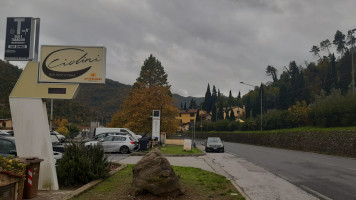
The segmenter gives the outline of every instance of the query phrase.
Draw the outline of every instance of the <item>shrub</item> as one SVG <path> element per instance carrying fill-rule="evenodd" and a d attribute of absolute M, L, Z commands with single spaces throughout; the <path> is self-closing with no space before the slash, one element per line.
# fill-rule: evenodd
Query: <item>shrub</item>
<path fill-rule="evenodd" d="M 316 101 L 311 105 L 311 111 L 309 114 L 310 121 L 312 125 L 327 127 L 340 126 L 352 126 L 356 125 L 356 95 L 349 94 L 345 96 L 342 96 L 340 91 L 334 89 L 329 96 L 325 96 L 321 95 L 316 97 Z"/>
<path fill-rule="evenodd" d="M 110 164 L 107 157 L 104 153 L 103 148 L 99 145 L 86 147 L 83 143 L 75 144 L 77 143 L 73 143 L 67 146 L 63 155 L 62 159 L 57 167 L 58 180 L 60 184 L 66 186 L 70 186 L 80 184 L 85 184 L 96 179 L 103 178 L 107 176 L 110 168 Z"/>

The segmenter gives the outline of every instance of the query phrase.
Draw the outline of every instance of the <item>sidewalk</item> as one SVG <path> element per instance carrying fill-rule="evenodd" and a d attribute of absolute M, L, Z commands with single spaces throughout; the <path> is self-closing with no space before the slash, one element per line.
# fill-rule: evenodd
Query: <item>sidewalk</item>
<path fill-rule="evenodd" d="M 314 200 L 319 199 L 313 196 L 281 178 L 254 164 L 228 153 L 209 153 L 205 155 L 197 157 L 167 157 L 171 165 L 178 166 L 194 167 L 213 172 L 227 177 L 235 186 L 246 199 L 259 200 L 274 200 L 278 199 L 289 200 L 301 199 L 306 200 Z M 119 161 L 122 163 L 129 164 L 136 164 L 143 156 L 131 156 Z"/>

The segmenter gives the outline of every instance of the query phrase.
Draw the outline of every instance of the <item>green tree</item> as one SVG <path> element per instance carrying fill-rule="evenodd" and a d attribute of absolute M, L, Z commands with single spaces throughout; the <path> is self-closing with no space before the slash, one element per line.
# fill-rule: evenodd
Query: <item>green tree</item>
<path fill-rule="evenodd" d="M 319 47 L 315 45 L 313 46 L 312 47 L 310 51 L 311 52 L 312 52 L 314 56 L 318 56 L 320 59 L 320 63 L 322 60 L 322 59 L 319 53 L 320 51 Z"/>
<path fill-rule="evenodd" d="M 158 60 L 151 54 L 144 62 L 143 66 L 141 68 L 140 75 L 136 80 L 133 87 L 146 87 L 148 88 L 153 86 L 166 87 L 171 87 L 168 83 L 167 78 L 168 76 L 164 70 L 163 66 L 162 66 L 160 61 Z"/>
<path fill-rule="evenodd" d="M 198 107 L 194 99 L 192 97 L 189 107 L 189 109 L 196 109 Z"/>
<path fill-rule="evenodd" d="M 267 76 L 272 76 L 273 82 L 277 82 L 278 80 L 277 73 L 278 71 L 275 67 L 268 65 L 266 69 L 266 72 Z"/>
<path fill-rule="evenodd" d="M 234 98 L 233 98 L 231 90 L 229 92 L 229 96 L 227 102 L 227 106 L 230 107 L 234 106 Z"/>
<path fill-rule="evenodd" d="M 330 49 L 331 47 L 331 43 L 329 39 L 327 39 L 325 40 L 320 43 L 320 49 L 323 50 L 327 50 L 329 55 L 331 55 Z"/>
<path fill-rule="evenodd" d="M 212 106 L 211 102 L 212 102 L 211 92 L 210 89 L 210 85 L 208 84 L 206 93 L 205 94 L 205 98 L 203 104 L 203 110 L 204 110 L 209 113 L 210 112 L 212 107 L 210 106 Z"/>
<path fill-rule="evenodd" d="M 344 53 L 345 53 L 347 49 L 345 45 L 346 45 L 345 39 L 345 35 L 340 31 L 338 29 L 334 36 L 333 44 L 336 45 L 336 51 L 341 54 L 344 55 Z"/>

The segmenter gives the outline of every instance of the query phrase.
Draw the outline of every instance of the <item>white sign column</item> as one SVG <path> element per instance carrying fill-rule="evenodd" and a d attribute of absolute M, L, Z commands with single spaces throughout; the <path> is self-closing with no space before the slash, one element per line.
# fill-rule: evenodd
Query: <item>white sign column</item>
<path fill-rule="evenodd" d="M 153 110 L 152 121 L 152 138 L 157 138 L 160 143 L 160 110 Z"/>

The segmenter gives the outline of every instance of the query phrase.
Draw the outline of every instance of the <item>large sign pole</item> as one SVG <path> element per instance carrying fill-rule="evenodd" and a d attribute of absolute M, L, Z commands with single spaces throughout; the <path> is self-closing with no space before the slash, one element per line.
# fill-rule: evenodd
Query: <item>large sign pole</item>
<path fill-rule="evenodd" d="M 38 62 L 29 62 L 22 73 L 10 95 L 9 99 L 15 135 L 17 154 L 21 157 L 34 156 L 45 160 L 41 164 L 38 188 L 44 190 L 59 190 L 55 164 L 55 160 L 53 156 L 53 152 L 49 129 L 49 126 L 46 107 L 44 101 L 43 103 L 42 98 L 57 99 L 71 99 L 75 97 L 79 84 L 37 84 Z M 65 91 L 67 92 L 64 94 L 56 94 L 56 90 Z"/>
<path fill-rule="evenodd" d="M 59 190 L 51 139 L 46 107 L 41 99 L 73 99 L 77 92 L 80 83 L 105 83 L 105 71 L 106 51 L 105 47 L 74 47 L 52 46 L 44 46 L 41 55 L 42 58 L 41 63 L 37 62 L 39 34 L 39 18 L 25 18 L 17 17 L 7 19 L 7 25 L 5 47 L 5 60 L 22 60 L 33 61 L 28 63 L 17 82 L 9 97 L 11 112 L 16 143 L 17 153 L 19 157 L 35 156 L 45 160 L 40 164 L 41 168 L 39 178 L 38 188 L 45 190 Z"/>

